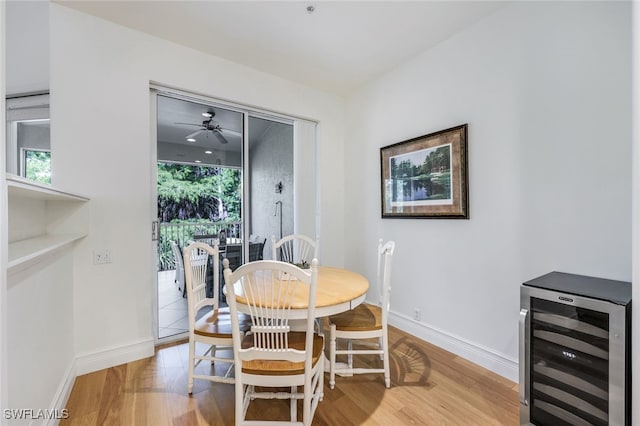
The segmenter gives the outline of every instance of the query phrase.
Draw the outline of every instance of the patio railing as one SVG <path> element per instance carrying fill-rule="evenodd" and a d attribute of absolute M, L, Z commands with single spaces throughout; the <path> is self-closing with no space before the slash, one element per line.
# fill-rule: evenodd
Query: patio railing
<path fill-rule="evenodd" d="M 158 270 L 164 270 L 175 269 L 175 262 L 170 243 L 174 241 L 181 247 L 187 246 L 188 242 L 198 235 L 218 235 L 223 229 L 226 233 L 227 237 L 237 238 L 241 238 L 242 222 L 233 222 L 219 221 L 221 222 L 173 223 L 160 223 L 160 236 L 158 244 Z"/>

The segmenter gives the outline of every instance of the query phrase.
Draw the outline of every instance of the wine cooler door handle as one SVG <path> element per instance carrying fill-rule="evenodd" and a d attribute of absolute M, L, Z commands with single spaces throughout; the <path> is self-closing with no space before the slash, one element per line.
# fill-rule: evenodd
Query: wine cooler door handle
<path fill-rule="evenodd" d="M 530 312 L 526 309 L 521 309 L 519 320 L 519 396 L 521 404 L 528 406 L 528 402 L 526 388 L 526 374 L 528 366 L 527 365 L 527 350 L 526 343 L 528 340 L 529 326 L 527 319 Z"/>

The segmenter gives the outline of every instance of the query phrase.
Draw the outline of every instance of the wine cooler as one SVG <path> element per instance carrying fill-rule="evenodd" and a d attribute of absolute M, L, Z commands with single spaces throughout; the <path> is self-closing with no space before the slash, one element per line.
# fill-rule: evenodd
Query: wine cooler
<path fill-rule="evenodd" d="M 631 283 L 557 272 L 553 272 L 524 283 L 521 287 L 519 374 L 521 425 L 534 425 L 539 426 L 594 425 L 631 426 L 631 329 Z"/>

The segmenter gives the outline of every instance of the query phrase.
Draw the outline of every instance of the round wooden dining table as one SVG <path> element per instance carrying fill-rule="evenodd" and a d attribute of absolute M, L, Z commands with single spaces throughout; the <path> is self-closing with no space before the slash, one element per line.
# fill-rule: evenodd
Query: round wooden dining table
<path fill-rule="evenodd" d="M 369 287 L 369 281 L 363 276 L 355 272 L 335 267 L 319 266 L 318 271 L 315 317 L 319 318 L 333 315 L 347 311 L 354 308 L 363 302 Z M 290 312 L 289 319 L 307 319 L 307 308 L 308 294 L 301 291 L 298 298 L 299 302 L 294 302 Z M 239 311 L 248 313 L 244 295 L 239 285 L 235 285 L 234 289 Z"/>

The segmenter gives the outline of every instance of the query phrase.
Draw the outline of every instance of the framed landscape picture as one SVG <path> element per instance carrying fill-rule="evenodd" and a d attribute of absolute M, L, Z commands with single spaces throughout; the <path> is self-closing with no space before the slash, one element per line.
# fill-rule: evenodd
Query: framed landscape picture
<path fill-rule="evenodd" d="M 382 218 L 455 218 L 468 219 L 467 144 L 467 123 L 456 127 L 393 144 L 380 149 L 381 167 L 381 210 Z"/>

